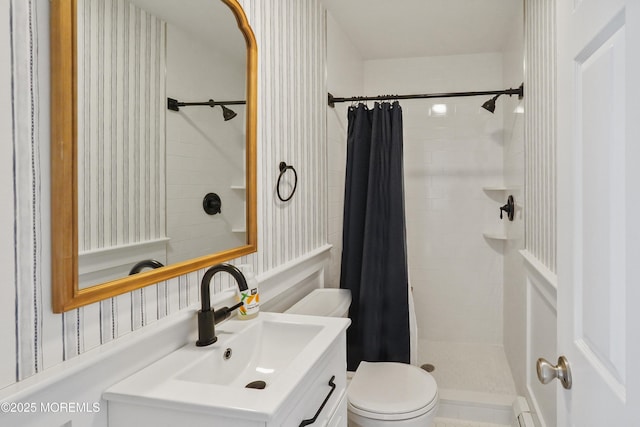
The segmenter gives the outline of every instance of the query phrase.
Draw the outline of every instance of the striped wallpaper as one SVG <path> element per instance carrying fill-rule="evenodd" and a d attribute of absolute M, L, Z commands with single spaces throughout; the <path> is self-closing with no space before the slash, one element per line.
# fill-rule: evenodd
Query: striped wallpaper
<path fill-rule="evenodd" d="M 165 115 L 166 23 L 124 0 L 78 0 L 78 55 L 77 77 L 78 97 L 78 195 L 79 253 L 164 238 L 166 234 L 165 217 Z"/>
<path fill-rule="evenodd" d="M 319 0 L 240 0 L 257 37 L 259 50 L 258 163 L 259 252 L 256 257 L 257 271 L 264 272 L 297 258 L 327 242 L 327 182 L 326 135 L 325 26 L 324 11 Z M 279 172 L 278 165 L 282 161 L 295 166 L 299 179 L 296 195 L 288 202 L 282 202 L 277 199 L 275 187 Z"/>
<path fill-rule="evenodd" d="M 16 298 L 16 344 L 0 348 L 0 359 L 17 361 L 14 365 L 3 364 L 0 378 L 15 378 L 0 387 L 22 380 L 57 364 L 180 310 L 198 300 L 199 283 L 203 270 L 124 295 L 62 314 L 52 314 L 50 284 L 49 175 L 48 160 L 49 134 L 48 9 L 49 0 L 9 0 L 13 25 L 4 27 L 13 43 L 13 60 L 20 75 L 13 90 L 16 130 L 13 139 L 16 167 L 14 182 L 0 184 L 16 190 L 16 250 L 15 289 L 0 289 L 0 297 Z M 240 0 L 257 38 L 259 52 L 258 165 L 258 252 L 233 262 L 252 263 L 257 274 L 266 273 L 325 244 L 327 231 L 326 137 L 325 122 L 326 108 L 324 11 L 319 0 Z M 295 196 L 287 203 L 279 202 L 274 194 L 280 160 L 297 168 L 299 183 Z M 218 274 L 213 283 L 216 292 L 231 285 Z"/>
<path fill-rule="evenodd" d="M 526 249 L 549 269 L 556 272 L 556 120 L 555 101 L 556 92 L 555 9 L 555 2 L 546 0 L 526 0 L 525 5 L 525 54 L 526 62 L 525 85 L 525 155 L 526 169 L 525 184 L 526 192 L 525 199 L 527 216 L 525 223 Z"/>

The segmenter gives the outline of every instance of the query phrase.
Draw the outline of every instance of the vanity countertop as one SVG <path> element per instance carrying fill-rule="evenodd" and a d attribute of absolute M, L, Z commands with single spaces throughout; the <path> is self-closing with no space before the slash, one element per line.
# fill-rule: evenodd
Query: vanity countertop
<path fill-rule="evenodd" d="M 276 416 L 286 401 L 304 388 L 305 378 L 322 362 L 328 351 L 350 324 L 350 319 L 261 312 L 257 318 L 250 320 L 231 319 L 216 326 L 217 342 L 207 347 L 197 347 L 194 342 L 188 344 L 109 388 L 103 393 L 103 397 L 110 405 L 118 403 L 216 415 L 225 417 L 267 422 Z M 264 389 L 244 388 L 247 384 L 256 380 L 267 383 Z"/>

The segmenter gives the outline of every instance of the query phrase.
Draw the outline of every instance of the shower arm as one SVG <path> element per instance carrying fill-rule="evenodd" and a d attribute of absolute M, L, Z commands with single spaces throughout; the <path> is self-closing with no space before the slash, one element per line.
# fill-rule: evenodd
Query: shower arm
<path fill-rule="evenodd" d="M 167 109 L 174 111 L 179 111 L 179 107 L 192 106 L 209 106 L 211 107 L 229 105 L 243 105 L 247 102 L 243 100 L 239 101 L 214 101 L 212 98 L 208 101 L 202 102 L 181 102 L 175 99 L 171 98 L 167 98 Z"/>
<path fill-rule="evenodd" d="M 330 93 L 328 93 L 328 105 L 331 107 L 335 107 L 335 103 L 343 102 L 360 101 L 394 100 L 405 99 L 445 98 L 452 97 L 484 96 L 489 95 L 517 95 L 521 100 L 524 94 L 523 83 L 517 89 L 511 88 L 505 90 L 489 91 L 463 92 L 453 92 L 443 93 L 423 94 L 401 95 L 358 96 L 352 97 L 335 97 Z"/>

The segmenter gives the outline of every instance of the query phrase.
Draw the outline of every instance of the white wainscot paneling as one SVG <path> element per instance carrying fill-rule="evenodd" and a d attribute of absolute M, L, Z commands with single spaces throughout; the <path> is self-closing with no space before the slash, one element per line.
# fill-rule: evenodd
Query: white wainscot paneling
<path fill-rule="evenodd" d="M 538 358 L 542 357 L 555 364 L 557 357 L 557 310 L 556 306 L 557 290 L 557 277 L 528 251 L 520 251 L 525 260 L 527 289 L 527 326 L 526 363 L 526 387 L 529 400 L 533 406 L 532 410 L 540 425 L 544 427 L 556 427 L 556 382 L 544 385 L 538 381 L 536 370 L 536 362 Z"/>
<path fill-rule="evenodd" d="M 36 410 L 31 412 L 19 411 L 0 414 L 0 426 L 38 427 L 43 426 L 108 427 L 107 402 L 101 399 L 103 390 L 186 344 L 197 340 L 196 312 L 200 307 L 195 303 L 176 314 L 163 318 L 144 328 L 132 332 L 121 338 L 87 351 L 72 359 L 57 365 L 40 374 L 0 390 L 0 401 L 9 403 L 10 407 L 21 408 L 27 406 Z M 326 266 L 331 245 L 324 246 L 265 274 L 257 276 L 261 292 L 262 310 L 282 311 L 296 302 L 315 288 L 323 286 Z M 212 296 L 212 307 L 231 306 L 235 300 L 235 290 L 225 290 Z M 72 410 L 63 409 L 66 404 L 74 405 Z"/>

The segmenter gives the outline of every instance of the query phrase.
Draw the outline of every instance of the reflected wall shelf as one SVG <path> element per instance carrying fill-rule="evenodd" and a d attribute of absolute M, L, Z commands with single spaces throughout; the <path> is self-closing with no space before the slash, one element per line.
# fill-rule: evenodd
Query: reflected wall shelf
<path fill-rule="evenodd" d="M 230 230 L 234 233 L 246 233 L 246 225 L 243 224 L 233 228 Z M 231 185 L 229 189 L 241 192 L 247 191 L 246 190 L 246 185 L 242 184 L 238 185 Z M 246 213 L 246 199 L 244 203 L 243 201 L 243 208 Z M 242 193 L 236 193 L 238 196 Z M 244 195 L 240 197 L 245 197 Z"/>
<path fill-rule="evenodd" d="M 519 191 L 523 187 L 516 186 L 494 185 L 487 185 L 489 186 L 484 186 L 481 188 L 485 191 L 489 192 L 510 191 L 515 192 Z"/>
<path fill-rule="evenodd" d="M 509 189 L 505 186 L 498 185 L 494 186 L 485 186 L 481 188 L 485 191 L 505 191 Z"/>
<path fill-rule="evenodd" d="M 483 236 L 486 238 L 496 240 L 500 240 L 504 241 L 509 240 L 508 236 L 503 232 L 483 232 Z"/>

